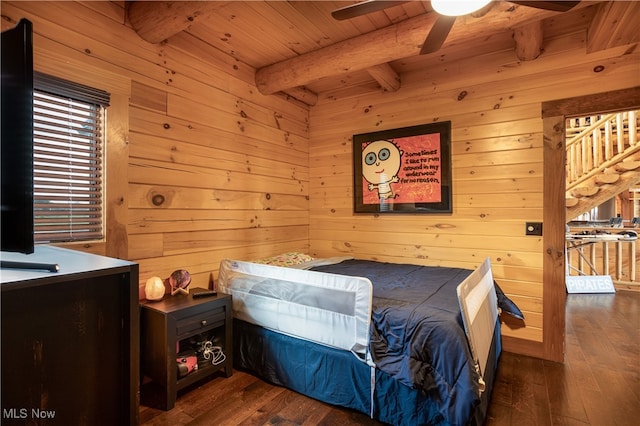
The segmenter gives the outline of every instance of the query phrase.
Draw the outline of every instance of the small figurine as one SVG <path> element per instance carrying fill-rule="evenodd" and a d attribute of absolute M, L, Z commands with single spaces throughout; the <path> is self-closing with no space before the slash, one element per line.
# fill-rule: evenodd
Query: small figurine
<path fill-rule="evenodd" d="M 181 269 L 182 270 L 177 270 L 172 273 L 169 278 L 169 282 L 172 296 L 178 293 L 188 294 L 187 286 L 189 286 L 191 279 L 189 272 Z"/>

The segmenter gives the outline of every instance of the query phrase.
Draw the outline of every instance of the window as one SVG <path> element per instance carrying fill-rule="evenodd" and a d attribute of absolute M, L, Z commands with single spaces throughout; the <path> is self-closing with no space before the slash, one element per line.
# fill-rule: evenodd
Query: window
<path fill-rule="evenodd" d="M 67 242 L 103 239 L 103 183 L 105 109 L 109 104 L 109 93 L 39 73 L 34 73 L 34 230 L 36 243 Z"/>

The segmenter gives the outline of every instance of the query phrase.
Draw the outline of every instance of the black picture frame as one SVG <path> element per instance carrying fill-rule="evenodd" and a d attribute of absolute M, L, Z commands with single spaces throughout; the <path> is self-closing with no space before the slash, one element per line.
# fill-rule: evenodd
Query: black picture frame
<path fill-rule="evenodd" d="M 451 121 L 439 122 L 353 135 L 353 175 L 354 213 L 402 213 L 443 214 L 452 213 L 451 133 Z"/>

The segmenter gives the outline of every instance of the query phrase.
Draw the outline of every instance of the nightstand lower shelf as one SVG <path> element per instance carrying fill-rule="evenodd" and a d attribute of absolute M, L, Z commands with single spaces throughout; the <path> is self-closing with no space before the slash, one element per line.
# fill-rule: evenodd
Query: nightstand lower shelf
<path fill-rule="evenodd" d="M 162 409 L 169 410 L 174 407 L 178 392 L 199 381 L 207 378 L 220 370 L 228 377 L 232 375 L 233 358 L 232 335 L 231 295 L 219 294 L 213 297 L 196 299 L 192 297 L 193 293 L 204 290 L 192 288 L 189 295 L 166 296 L 162 301 L 141 303 L 141 369 L 143 374 L 162 389 L 163 395 L 159 404 Z M 177 359 L 187 360 L 180 371 Z"/>

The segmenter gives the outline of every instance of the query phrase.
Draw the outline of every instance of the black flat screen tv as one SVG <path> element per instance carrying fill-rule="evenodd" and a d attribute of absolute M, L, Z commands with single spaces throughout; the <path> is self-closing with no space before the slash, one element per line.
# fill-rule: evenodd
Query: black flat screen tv
<path fill-rule="evenodd" d="M 33 46 L 32 25 L 30 21 L 23 19 L 12 29 L 2 32 L 1 37 L 1 109 L 0 113 L 1 141 L 0 159 L 1 163 L 1 182 L 0 251 L 30 254 L 34 252 L 34 216 L 33 209 L 34 197 L 33 174 Z"/>

